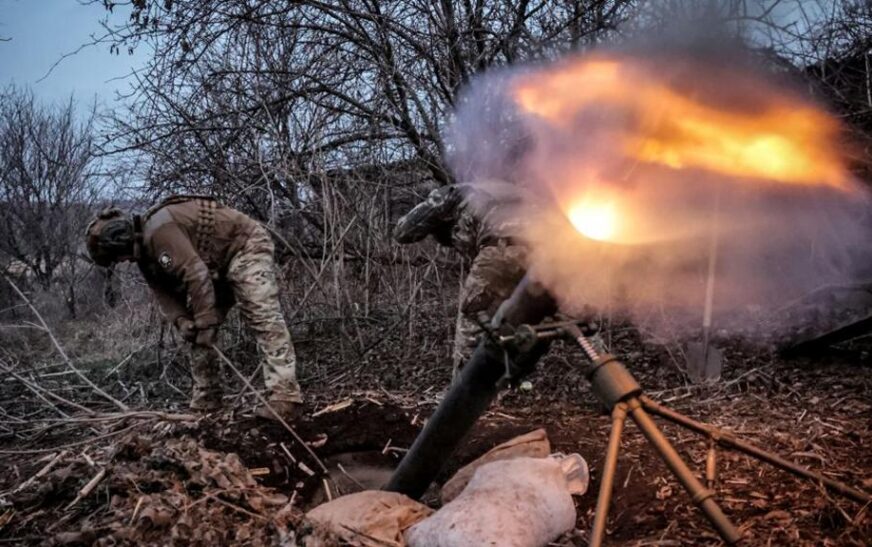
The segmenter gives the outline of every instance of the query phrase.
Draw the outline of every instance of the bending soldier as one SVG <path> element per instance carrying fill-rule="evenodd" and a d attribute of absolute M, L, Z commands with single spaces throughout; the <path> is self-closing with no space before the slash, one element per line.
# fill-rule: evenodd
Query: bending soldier
<path fill-rule="evenodd" d="M 102 212 L 89 224 L 86 233 L 88 251 L 95 263 L 105 267 L 124 261 L 135 261 L 155 296 L 164 315 L 192 345 L 191 357 L 193 382 L 191 409 L 209 411 L 222 407 L 222 393 L 217 356 L 211 348 L 215 344 L 217 330 L 234 303 L 238 303 L 242 315 L 255 337 L 264 358 L 263 369 L 269 404 L 282 418 L 291 419 L 302 398 L 297 380 L 294 348 L 280 308 L 273 255 L 274 245 L 267 230 L 253 219 L 208 197 L 192 196 L 176 196 L 166 200 L 141 215 L 128 215 L 115 208 Z M 267 408 L 257 408 L 257 416 L 274 418 Z"/>
<path fill-rule="evenodd" d="M 513 228 L 492 214 L 499 199 L 486 194 L 487 184 L 509 187 L 508 183 L 467 183 L 440 187 L 432 191 L 425 200 L 416 206 L 399 220 L 393 236 L 400 243 L 407 244 L 421 241 L 431 234 L 441 245 L 454 248 L 472 262 L 460 294 L 452 356 L 454 376 L 471 355 L 481 331 L 478 321 L 482 314 L 491 317 L 499 306 L 512 292 L 525 273 L 525 249 L 512 238 Z"/>

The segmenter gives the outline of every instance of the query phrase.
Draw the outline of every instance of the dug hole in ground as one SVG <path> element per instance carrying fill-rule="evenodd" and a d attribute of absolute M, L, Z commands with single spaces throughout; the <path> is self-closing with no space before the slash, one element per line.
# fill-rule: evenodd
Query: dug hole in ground
<path fill-rule="evenodd" d="M 306 515 L 317 526 L 353 545 L 408 545 L 412 547 L 457 547 L 467 545 L 501 545 L 528 547 L 544 545 L 574 528 L 576 513 L 572 494 L 582 495 L 587 491 L 589 480 L 587 464 L 580 455 L 549 454 L 550 444 L 544 430 L 540 429 L 503 443 L 458 471 L 441 490 L 442 507 L 435 511 L 399 493 L 369 490 L 344 496 L 316 507 Z M 326 545 L 317 535 L 304 541 L 307 546 Z"/>

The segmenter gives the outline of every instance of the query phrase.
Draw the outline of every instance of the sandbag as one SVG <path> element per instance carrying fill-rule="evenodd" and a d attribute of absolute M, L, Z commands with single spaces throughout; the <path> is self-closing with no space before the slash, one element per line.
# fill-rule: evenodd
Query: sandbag
<path fill-rule="evenodd" d="M 443 486 L 440 493 L 442 503 L 446 504 L 456 498 L 466 486 L 477 469 L 488 462 L 511 459 L 520 457 L 545 458 L 551 453 L 550 442 L 544 429 L 538 429 L 517 437 L 516 437 L 493 448 L 477 459 L 458 470 Z"/>
<path fill-rule="evenodd" d="M 406 546 L 403 534 L 405 530 L 433 513 L 432 509 L 399 493 L 380 491 L 364 491 L 340 497 L 316 507 L 308 512 L 306 517 L 315 524 L 324 527 L 351 545 L 361 547 L 383 547 L 387 545 Z"/>
<path fill-rule="evenodd" d="M 578 454 L 565 457 L 545 458 L 530 458 L 524 457 L 487 463 L 479 467 L 466 487 L 457 497 L 434 514 L 409 529 L 405 535 L 408 547 L 464 547 L 473 546 L 542 547 L 575 527 L 576 513 L 570 487 L 582 494 L 588 487 L 588 466 Z"/>

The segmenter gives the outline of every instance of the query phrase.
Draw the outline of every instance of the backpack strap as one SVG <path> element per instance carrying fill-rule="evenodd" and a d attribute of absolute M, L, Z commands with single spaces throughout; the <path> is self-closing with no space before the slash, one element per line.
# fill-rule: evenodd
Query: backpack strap
<path fill-rule="evenodd" d="M 141 215 L 135 214 L 133 216 L 133 251 L 134 261 L 139 262 L 142 252 L 143 233 L 142 228 L 143 221 Z"/>
<path fill-rule="evenodd" d="M 142 216 L 143 223 L 146 221 L 152 216 L 161 209 L 169 205 L 196 200 L 200 200 L 212 202 L 217 206 L 218 204 L 218 200 L 212 196 L 192 194 L 181 194 L 167 197 L 145 211 Z"/>

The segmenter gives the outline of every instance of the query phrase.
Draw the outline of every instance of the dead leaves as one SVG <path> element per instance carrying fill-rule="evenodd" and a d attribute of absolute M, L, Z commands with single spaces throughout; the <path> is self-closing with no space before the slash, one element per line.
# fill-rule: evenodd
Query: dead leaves
<path fill-rule="evenodd" d="M 236 454 L 207 450 L 189 436 L 155 442 L 140 436 L 126 439 L 109 452 L 96 482 L 93 469 L 77 460 L 48 473 L 39 484 L 23 492 L 12 502 L 17 505 L 37 503 L 42 504 L 63 503 L 64 499 L 51 499 L 49 495 L 65 492 L 79 493 L 75 507 L 70 504 L 60 520 L 68 520 L 65 531 L 48 529 L 50 545 L 90 544 L 97 545 L 167 543 L 190 545 L 240 544 L 253 545 L 272 545 L 277 535 L 289 535 L 298 516 L 287 497 L 271 488 L 261 486 Z M 0 515 L 0 530 L 16 512 L 12 509 Z M 86 488 L 101 482 L 100 488 Z"/>

